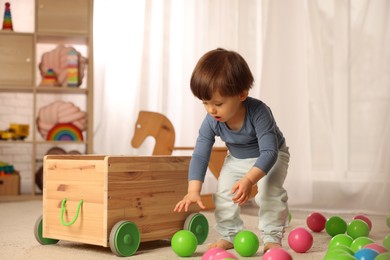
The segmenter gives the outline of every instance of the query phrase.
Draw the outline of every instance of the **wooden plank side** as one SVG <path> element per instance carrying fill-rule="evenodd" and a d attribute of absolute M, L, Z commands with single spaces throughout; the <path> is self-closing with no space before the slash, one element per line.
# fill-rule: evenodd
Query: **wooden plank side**
<path fill-rule="evenodd" d="M 149 192 L 140 190 L 135 192 L 133 191 L 129 191 L 126 193 L 123 191 L 116 191 L 110 192 L 109 199 L 109 205 L 108 209 L 127 208 L 131 207 L 135 209 L 141 209 L 149 211 L 148 207 L 152 207 L 158 209 L 162 207 L 166 207 L 172 210 L 178 201 L 184 197 L 186 190 L 182 189 L 178 189 L 177 191 L 163 192 L 156 191 L 150 190 Z"/>
<path fill-rule="evenodd" d="M 148 241 L 171 238 L 175 232 L 182 229 L 185 221 L 188 215 L 194 212 L 198 212 L 201 209 L 196 205 L 191 206 L 189 212 L 174 213 L 173 209 L 176 204 L 187 193 L 188 179 L 188 170 L 190 157 L 152 156 L 154 157 L 121 157 L 109 158 L 108 173 L 108 228 L 110 231 L 114 224 L 121 220 L 128 220 L 134 222 L 140 230 L 141 236 L 141 241 Z"/>
<path fill-rule="evenodd" d="M 109 157 L 108 162 L 109 172 L 124 172 L 147 171 L 154 171 L 152 170 L 162 171 L 166 170 L 173 171 L 177 170 L 182 171 L 187 171 L 191 157 L 187 156 L 136 156 L 132 157 L 126 156 L 128 157 Z"/>
<path fill-rule="evenodd" d="M 75 201 L 83 199 L 85 202 L 98 203 L 103 204 L 104 198 L 102 194 L 103 188 L 104 186 L 102 182 L 73 181 L 46 181 L 46 188 L 47 198 L 61 200 L 65 198 L 69 200 Z"/>
<path fill-rule="evenodd" d="M 187 169 L 186 170 L 164 171 L 163 170 L 157 171 L 151 171 L 153 170 L 145 171 L 139 171 L 117 172 L 111 172 L 108 176 L 108 181 L 110 184 L 115 183 L 125 183 L 137 181 L 147 181 L 163 179 L 170 180 L 180 179 L 186 181 L 188 180 Z"/>
<path fill-rule="evenodd" d="M 102 161 L 108 156 L 104 155 L 76 155 L 65 154 L 61 155 L 46 155 L 45 158 L 47 160 L 71 160 L 75 161 L 75 160 L 94 161 Z"/>
<path fill-rule="evenodd" d="M 106 246 L 106 241 L 102 240 L 104 231 L 102 227 L 103 215 L 94 213 L 98 212 L 103 212 L 103 204 L 97 203 L 84 202 L 81 207 L 77 218 L 74 224 L 69 226 L 64 226 L 61 222 L 61 200 L 53 199 L 47 199 L 45 205 L 44 209 L 43 236 L 56 239 L 73 241 L 104 246 Z M 63 220 L 67 223 L 71 222 L 75 217 L 79 201 L 66 200 L 66 210 L 63 215 Z"/>
<path fill-rule="evenodd" d="M 44 221 L 43 232 L 44 236 L 57 239 L 107 246 L 107 241 L 106 232 L 104 229 L 104 213 L 106 210 L 104 203 L 104 157 L 92 156 L 49 156 L 44 157 L 44 174 L 43 197 L 43 215 Z M 72 220 L 76 213 L 78 203 L 82 198 L 83 204 L 78 219 L 71 227 L 64 226 L 60 223 L 61 201 L 65 198 L 67 199 L 66 208 L 67 216 L 66 221 Z"/>

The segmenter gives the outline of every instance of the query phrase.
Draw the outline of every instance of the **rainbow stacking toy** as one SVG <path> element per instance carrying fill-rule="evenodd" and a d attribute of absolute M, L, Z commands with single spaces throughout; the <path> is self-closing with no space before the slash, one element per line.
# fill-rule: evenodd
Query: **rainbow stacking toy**
<path fill-rule="evenodd" d="M 71 123 L 59 123 L 54 126 L 49 132 L 47 136 L 47 140 L 58 141 L 81 141 L 83 140 L 83 136 L 81 130 L 77 127 Z"/>
<path fill-rule="evenodd" d="M 12 17 L 11 16 L 10 3 L 8 2 L 5 3 L 5 7 L 4 16 L 3 25 L 2 29 L 4 30 L 8 30 L 13 31 Z"/>
<path fill-rule="evenodd" d="M 79 82 L 78 75 L 78 53 L 74 50 L 70 50 L 68 53 L 67 59 L 68 63 L 67 70 L 67 85 L 70 87 L 77 87 Z"/>

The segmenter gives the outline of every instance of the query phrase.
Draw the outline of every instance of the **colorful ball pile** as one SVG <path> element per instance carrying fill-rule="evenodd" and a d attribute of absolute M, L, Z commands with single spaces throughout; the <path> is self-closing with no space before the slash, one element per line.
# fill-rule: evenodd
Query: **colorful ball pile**
<path fill-rule="evenodd" d="M 327 232 L 332 238 L 328 245 L 328 249 L 324 257 L 324 260 L 337 259 L 377 260 L 381 260 L 390 259 L 390 234 L 386 236 L 381 244 L 376 242 L 372 238 L 368 237 L 372 227 L 372 222 L 367 216 L 361 215 L 357 215 L 345 226 L 346 222 L 336 215 L 327 220 Z"/>

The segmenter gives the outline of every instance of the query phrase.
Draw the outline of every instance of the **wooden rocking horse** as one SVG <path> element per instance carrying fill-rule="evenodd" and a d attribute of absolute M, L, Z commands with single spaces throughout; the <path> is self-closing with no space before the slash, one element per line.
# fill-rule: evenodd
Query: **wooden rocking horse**
<path fill-rule="evenodd" d="M 160 113 L 145 111 L 140 111 L 135 126 L 134 134 L 131 143 L 132 147 L 137 148 L 144 142 L 147 137 L 152 136 L 155 140 L 155 145 L 152 155 L 171 155 L 174 150 L 193 150 L 193 147 L 174 147 L 175 139 L 175 131 L 173 125 L 167 117 Z M 209 168 L 213 175 L 218 179 L 225 158 L 227 153 L 227 147 L 213 147 L 210 157 Z M 210 209 L 215 207 L 212 198 L 212 194 L 203 194 L 202 199 L 206 207 Z M 253 197 L 257 192 L 257 186 L 254 186 L 252 190 L 251 197 Z"/>

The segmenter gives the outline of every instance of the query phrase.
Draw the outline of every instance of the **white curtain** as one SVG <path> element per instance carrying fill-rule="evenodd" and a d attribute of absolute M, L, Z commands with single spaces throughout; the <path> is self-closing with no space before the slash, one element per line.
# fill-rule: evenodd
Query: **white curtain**
<path fill-rule="evenodd" d="M 290 197 L 290 206 L 326 210 L 386 213 L 390 212 L 390 203 L 385 202 L 390 195 L 390 79 L 390 23 L 389 19 L 390 9 L 388 0 L 299 0 L 287 1 L 279 0 L 249 1 L 205 0 L 137 1 L 115 0 L 111 1 L 95 0 L 95 119 L 94 140 L 95 154 L 151 154 L 153 141 L 149 140 L 139 149 L 133 149 L 130 144 L 134 126 L 139 110 L 147 110 L 163 113 L 172 121 L 176 132 L 175 146 L 193 146 L 197 135 L 199 125 L 205 114 L 202 104 L 191 95 L 189 81 L 192 70 L 199 57 L 207 51 L 219 47 L 239 51 L 248 62 L 255 77 L 255 85 L 250 94 L 269 104 L 287 140 L 291 153 L 291 162 L 286 186 Z"/>

